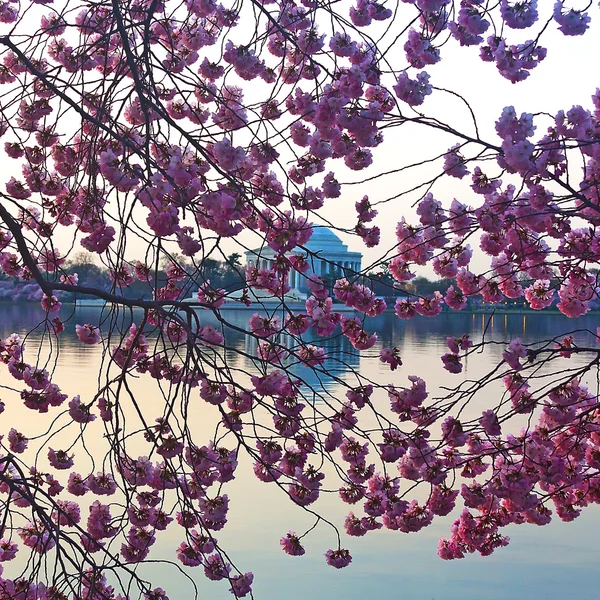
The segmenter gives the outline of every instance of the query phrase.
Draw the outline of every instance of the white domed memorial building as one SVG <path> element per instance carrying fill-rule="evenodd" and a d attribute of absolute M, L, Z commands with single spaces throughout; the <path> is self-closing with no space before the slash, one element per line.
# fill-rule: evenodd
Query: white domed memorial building
<path fill-rule="evenodd" d="M 295 248 L 287 254 L 304 254 L 307 258 L 310 268 L 308 272 L 303 274 L 291 270 L 289 283 L 292 289 L 291 294 L 306 298 L 309 293 L 309 289 L 307 285 L 307 278 L 312 272 L 325 279 L 331 277 L 350 276 L 361 271 L 362 253 L 349 251 L 347 246 L 333 231 L 324 227 L 314 226 L 313 234 L 305 247 L 308 253 L 302 248 Z M 274 259 L 276 254 L 270 247 L 264 247 L 245 252 L 246 261 L 248 265 L 252 265 L 262 268 L 269 269 Z"/>

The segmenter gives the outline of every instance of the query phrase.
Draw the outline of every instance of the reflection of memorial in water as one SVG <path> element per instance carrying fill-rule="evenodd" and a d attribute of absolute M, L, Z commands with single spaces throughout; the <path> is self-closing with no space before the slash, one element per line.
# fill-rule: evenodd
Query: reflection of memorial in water
<path fill-rule="evenodd" d="M 282 360 L 281 367 L 285 369 L 294 377 L 298 378 L 303 383 L 302 390 L 305 394 L 310 389 L 318 395 L 320 391 L 330 390 L 348 373 L 359 370 L 360 356 L 359 351 L 355 350 L 349 340 L 341 334 L 330 338 L 321 338 L 310 329 L 300 337 L 287 334 L 279 335 L 269 340 L 287 351 L 287 357 Z M 248 371 L 258 372 L 263 370 L 265 363 L 259 357 L 259 341 L 254 335 L 246 334 L 244 338 L 245 365 Z M 299 348 L 308 344 L 324 348 L 327 357 L 323 363 L 315 367 L 304 364 L 297 355 Z M 275 368 L 269 365 L 269 370 Z"/>

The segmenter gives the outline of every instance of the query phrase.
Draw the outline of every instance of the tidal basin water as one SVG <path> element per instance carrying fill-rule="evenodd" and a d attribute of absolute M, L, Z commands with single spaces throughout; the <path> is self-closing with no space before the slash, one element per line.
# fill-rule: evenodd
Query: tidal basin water
<path fill-rule="evenodd" d="M 532 525 L 511 526 L 503 532 L 511 538 L 510 545 L 485 558 L 475 555 L 447 563 L 436 556 L 437 539 L 448 536 L 451 523 L 458 516 L 458 510 L 414 535 L 383 530 L 370 533 L 364 538 L 342 538 L 342 546 L 350 548 L 354 560 L 349 567 L 339 571 L 325 565 L 324 551 L 337 545 L 334 530 L 321 522 L 306 540 L 306 556 L 290 557 L 281 552 L 278 540 L 290 530 L 300 533 L 311 527 L 315 520 L 288 500 L 276 487 L 258 481 L 243 458 L 235 479 L 223 490 L 231 497 L 227 526 L 215 535 L 239 570 L 255 572 L 254 597 L 258 600 L 299 600 L 326 598 L 356 600 L 565 600 L 597 600 L 600 596 L 599 560 L 600 512 L 597 506 L 588 507 L 572 524 L 555 521 L 543 528 Z M 363 357 L 358 357 L 349 345 L 338 341 L 330 344 L 328 367 L 335 377 L 315 376 L 302 367 L 295 373 L 313 387 L 335 397 L 342 394 L 338 380 L 352 382 L 354 370 L 375 381 L 406 385 L 410 374 L 425 377 L 431 396 L 441 395 L 440 389 L 485 376 L 500 360 L 506 341 L 519 336 L 527 343 L 573 331 L 577 345 L 595 347 L 595 339 L 590 333 L 600 324 L 597 315 L 569 321 L 559 315 L 521 314 L 447 314 L 435 319 L 418 318 L 404 323 L 388 313 L 372 321 L 370 328 L 378 333 L 379 343 Z M 74 323 L 96 323 L 105 316 L 97 309 L 62 309 L 61 317 L 73 316 L 59 342 L 59 356 L 53 380 L 69 395 L 80 393 L 84 402 L 97 390 L 99 368 L 105 358 L 100 347 L 82 347 L 74 333 Z M 160 561 L 140 568 L 141 575 L 166 590 L 171 600 L 192 600 L 197 585 L 198 598 L 216 600 L 232 597 L 225 582 L 209 582 L 198 569 L 179 569 Z M 24 408 L 17 394 L 5 388 L 14 383 L 3 367 L 0 371 L 0 393 L 8 409 L 0 418 L 4 435 L 13 426 L 30 435 L 31 431 L 43 432 L 59 411 L 40 416 Z M 0 304 L 0 336 L 15 332 L 26 338 L 28 349 L 40 344 L 42 312 L 35 306 Z M 494 343 L 484 352 L 469 358 L 462 374 L 452 375 L 443 370 L 441 360 L 447 335 L 458 337 L 467 332 L 476 343 L 484 338 Z M 214 434 L 215 412 L 199 398 L 190 409 L 190 425 L 200 443 Z M 160 536 L 149 558 L 178 562 L 174 551 L 184 538 L 180 528 L 173 524 Z M 340 503 L 336 494 L 324 494 L 314 508 L 343 529 L 343 518 L 351 508 Z M 155 381 L 145 375 L 132 386 L 139 404 L 161 407 Z M 474 416 L 499 403 L 501 388 L 492 386 L 474 400 L 466 410 Z M 392 374 L 375 359 L 381 347 L 398 346 L 404 365 Z M 252 339 L 232 330 L 226 337 L 229 344 L 249 357 L 255 350 Z M 254 366 L 250 358 L 231 352 L 228 359 L 237 370 L 251 372 Z M 241 326 L 252 312 L 227 313 L 227 318 Z M 590 372 L 583 380 L 597 394 L 597 372 Z M 101 429 L 90 429 L 89 450 L 94 453 L 94 434 L 101 441 Z M 546 369 L 549 378 L 562 364 L 554 363 Z M 76 463 L 78 472 L 86 472 L 86 462 Z"/>

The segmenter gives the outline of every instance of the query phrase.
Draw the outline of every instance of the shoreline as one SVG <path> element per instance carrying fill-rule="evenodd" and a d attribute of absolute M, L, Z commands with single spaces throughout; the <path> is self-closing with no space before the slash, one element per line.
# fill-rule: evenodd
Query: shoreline
<path fill-rule="evenodd" d="M 496 307 L 475 308 L 459 310 L 454 310 L 444 307 L 439 315 L 493 315 L 497 314 L 508 315 L 537 315 L 560 316 L 568 317 L 555 308 L 549 307 L 539 311 L 524 307 L 510 308 L 501 305 Z M 301 302 L 266 302 L 262 303 L 254 303 L 248 307 L 242 303 L 226 303 L 217 310 L 221 312 L 239 311 L 244 312 L 262 310 L 279 310 L 284 308 L 291 311 L 305 310 L 305 304 Z M 62 306 L 81 308 L 99 308 L 110 307 L 113 303 L 98 299 L 83 299 L 75 302 L 71 301 L 62 302 Z M 39 301 L 29 300 L 12 300 L 0 298 L 0 305 L 8 305 L 39 306 Z M 334 304 L 332 309 L 336 312 L 354 312 L 362 314 L 355 309 L 344 304 Z M 600 309 L 593 309 L 580 316 L 600 315 Z M 383 314 L 394 313 L 394 306 L 388 306 Z M 199 307 L 195 307 L 198 311 L 211 310 Z M 431 319 L 436 317 L 422 317 L 427 319 Z M 417 314 L 415 318 L 422 316 Z"/>

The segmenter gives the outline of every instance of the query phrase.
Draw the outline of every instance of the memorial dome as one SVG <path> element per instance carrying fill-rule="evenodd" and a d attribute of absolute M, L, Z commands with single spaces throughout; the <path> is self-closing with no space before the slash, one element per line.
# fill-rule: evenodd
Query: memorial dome
<path fill-rule="evenodd" d="M 311 246 L 316 244 L 320 245 L 325 244 L 333 246 L 346 246 L 342 241 L 334 232 L 327 228 L 321 227 L 314 227 L 312 235 L 309 241 L 306 246 L 310 248 Z"/>

